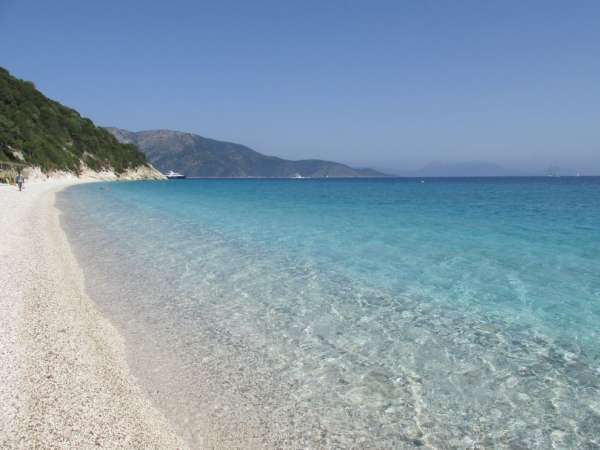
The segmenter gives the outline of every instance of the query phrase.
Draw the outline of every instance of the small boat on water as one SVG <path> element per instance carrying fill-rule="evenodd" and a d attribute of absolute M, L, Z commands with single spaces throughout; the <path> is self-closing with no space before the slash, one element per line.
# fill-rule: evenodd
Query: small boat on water
<path fill-rule="evenodd" d="M 169 179 L 184 179 L 187 177 L 184 175 L 179 173 L 172 170 L 166 174 L 166 177 Z"/>

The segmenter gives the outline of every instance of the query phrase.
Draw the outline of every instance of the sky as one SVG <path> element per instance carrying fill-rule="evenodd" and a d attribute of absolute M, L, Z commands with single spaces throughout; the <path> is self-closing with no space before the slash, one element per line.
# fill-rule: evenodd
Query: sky
<path fill-rule="evenodd" d="M 165 128 L 191 132 L 213 138 L 242 143 L 264 153 L 292 159 L 322 158 L 397 172 L 410 171 L 432 162 L 488 161 L 523 172 L 542 172 L 550 165 L 587 174 L 600 174 L 600 1 L 391 1 L 286 0 L 221 1 L 62 1 L 0 0 L 0 65 L 19 78 L 31 80 L 46 95 L 78 110 L 97 124 L 139 130 Z"/>

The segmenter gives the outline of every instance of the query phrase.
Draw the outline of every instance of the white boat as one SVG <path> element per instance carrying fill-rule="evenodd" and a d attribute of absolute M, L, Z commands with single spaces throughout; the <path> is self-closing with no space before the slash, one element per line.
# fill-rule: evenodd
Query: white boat
<path fill-rule="evenodd" d="M 184 179 L 187 177 L 184 175 L 179 173 L 172 170 L 166 174 L 166 177 L 169 179 Z"/>

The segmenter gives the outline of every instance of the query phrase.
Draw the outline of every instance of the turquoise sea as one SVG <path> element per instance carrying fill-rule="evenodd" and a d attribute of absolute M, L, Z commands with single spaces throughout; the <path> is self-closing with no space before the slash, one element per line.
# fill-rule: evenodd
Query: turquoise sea
<path fill-rule="evenodd" d="M 273 180 L 191 180 L 160 182 L 97 183 L 72 187 L 57 196 L 63 224 L 84 272 L 88 292 L 125 337 L 131 370 L 157 405 L 193 447 L 377 449 L 429 448 L 600 449 L 600 178 L 569 178 Z"/>

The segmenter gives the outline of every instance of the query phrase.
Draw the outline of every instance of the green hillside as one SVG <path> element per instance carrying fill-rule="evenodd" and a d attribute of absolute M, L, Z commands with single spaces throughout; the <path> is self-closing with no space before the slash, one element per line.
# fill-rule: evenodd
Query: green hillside
<path fill-rule="evenodd" d="M 0 161 L 24 162 L 28 165 L 39 166 L 43 171 L 62 170 L 79 173 L 83 163 L 92 170 L 111 169 L 118 173 L 147 163 L 145 157 L 134 145 L 120 143 L 107 131 L 94 125 L 91 120 L 81 117 L 78 112 L 48 98 L 36 89 L 33 83 L 15 78 L 6 70 L 0 67 Z"/>

